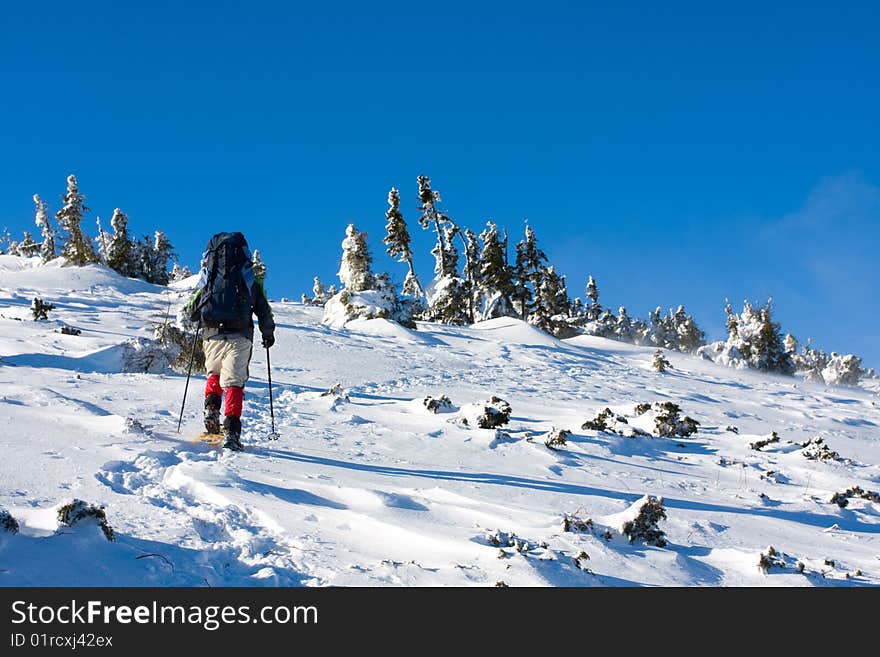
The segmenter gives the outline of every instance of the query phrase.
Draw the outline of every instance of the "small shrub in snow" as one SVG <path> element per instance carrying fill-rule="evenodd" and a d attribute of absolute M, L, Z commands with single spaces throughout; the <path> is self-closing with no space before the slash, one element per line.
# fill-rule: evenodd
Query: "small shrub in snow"
<path fill-rule="evenodd" d="M 154 353 L 153 357 L 159 360 L 165 359 L 172 370 L 179 373 L 187 373 L 193 351 L 195 331 L 190 331 L 186 324 L 183 329 L 172 323 L 163 323 L 154 326 L 154 342 L 164 355 Z M 205 358 L 202 339 L 195 340 L 195 354 L 193 358 L 192 367 L 193 372 L 203 371 L 205 366 Z M 143 371 L 155 371 L 153 370 L 139 370 Z"/>
<path fill-rule="evenodd" d="M 68 527 L 72 527 L 84 521 L 92 521 L 100 527 L 107 540 L 111 542 L 115 540 L 115 534 L 108 522 L 106 516 L 103 506 L 99 507 L 78 499 L 76 499 L 58 509 L 58 521 L 61 526 Z"/>
<path fill-rule="evenodd" d="M 341 383 L 336 383 L 330 388 L 324 392 L 319 395 L 322 397 L 331 396 L 335 397 L 339 397 L 344 395 L 342 388 Z"/>
<path fill-rule="evenodd" d="M 830 503 L 836 503 L 841 508 L 848 506 L 850 498 L 860 498 L 868 500 L 872 502 L 880 504 L 880 493 L 865 490 L 858 486 L 854 486 L 841 493 L 834 493 L 830 500 Z"/>
<path fill-rule="evenodd" d="M 566 446 L 566 438 L 571 435 L 571 431 L 563 429 L 557 429 L 556 427 L 552 427 L 550 431 L 545 436 L 544 444 L 549 448 L 554 449 Z"/>
<path fill-rule="evenodd" d="M 46 303 L 41 299 L 35 297 L 32 302 L 31 309 L 32 316 L 34 321 L 48 320 L 48 312 L 55 310 L 55 305 L 50 303 Z"/>
<path fill-rule="evenodd" d="M 775 484 L 783 483 L 787 483 L 788 479 L 786 476 L 779 472 L 774 470 L 767 470 L 760 475 L 759 474 L 759 479 L 768 481 Z"/>
<path fill-rule="evenodd" d="M 769 437 L 750 443 L 750 448 L 754 450 L 759 451 L 764 447 L 770 444 L 779 442 L 780 439 L 777 433 L 774 430 Z"/>
<path fill-rule="evenodd" d="M 625 416 L 614 413 L 610 408 L 604 408 L 593 420 L 588 420 L 580 426 L 584 429 L 630 437 L 637 437 L 641 436 L 650 437 L 651 434 L 635 426 L 629 424 L 628 420 Z M 636 408 L 636 415 L 644 414 L 651 406 L 644 404 L 639 404 Z"/>
<path fill-rule="evenodd" d="M 815 437 L 801 444 L 804 448 L 801 453 L 806 458 L 810 460 L 823 461 L 840 460 L 840 455 L 836 452 L 830 449 L 821 437 Z"/>
<path fill-rule="evenodd" d="M 0 507 L 0 532 L 5 532 L 13 534 L 17 534 L 19 531 L 19 522 L 4 508 Z"/>
<path fill-rule="evenodd" d="M 60 332 L 62 334 L 67 335 L 78 336 L 83 332 L 79 329 L 71 327 L 65 325 L 61 327 Z"/>
<path fill-rule="evenodd" d="M 562 528 L 564 532 L 571 532 L 580 533 L 593 531 L 594 523 L 591 518 L 582 518 L 575 514 L 564 514 L 562 522 Z"/>
<path fill-rule="evenodd" d="M 764 552 L 760 553 L 758 564 L 759 569 L 766 574 L 771 568 L 777 568 L 784 569 L 786 566 L 785 555 L 780 554 L 773 546 L 769 546 Z"/>
<path fill-rule="evenodd" d="M 547 542 L 524 539 L 511 532 L 505 532 L 498 530 L 492 530 L 485 533 L 485 539 L 488 545 L 499 548 L 497 559 L 504 559 L 519 555 L 525 557 L 547 558 L 549 547 Z M 552 550 L 549 554 L 553 555 Z"/>
<path fill-rule="evenodd" d="M 698 422 L 687 416 L 679 417 L 681 410 L 679 406 L 671 402 L 654 403 L 654 409 L 657 414 L 655 418 L 655 423 L 657 434 L 662 437 L 687 437 L 697 432 Z"/>
<path fill-rule="evenodd" d="M 724 430 L 735 434 L 739 434 L 739 430 L 737 427 L 730 425 L 726 426 Z"/>
<path fill-rule="evenodd" d="M 136 373 L 160 373 L 166 371 L 179 354 L 176 350 L 170 350 L 160 342 L 146 338 L 132 338 L 123 343 L 122 371 Z"/>
<path fill-rule="evenodd" d="M 350 398 L 345 389 L 344 390 L 339 382 L 325 392 L 321 393 L 320 397 L 326 397 L 330 398 L 330 410 L 335 412 L 338 409 L 350 402 Z"/>
<path fill-rule="evenodd" d="M 520 553 L 524 553 L 537 546 L 534 542 L 529 542 L 528 540 L 522 539 L 512 532 L 508 533 L 499 530 L 495 530 L 487 534 L 486 539 L 489 544 L 496 547 L 509 547 L 513 548 Z"/>
<path fill-rule="evenodd" d="M 652 406 L 650 403 L 640 403 L 635 406 L 634 411 L 635 415 L 638 416 L 642 415 L 651 410 Z"/>
<path fill-rule="evenodd" d="M 494 586 L 498 588 L 505 588 L 510 586 L 503 581 L 504 580 L 500 580 L 496 582 Z"/>
<path fill-rule="evenodd" d="M 668 369 L 672 367 L 669 361 L 665 357 L 662 350 L 658 349 L 655 353 L 653 358 L 652 365 L 652 369 L 660 373 L 664 372 Z"/>
<path fill-rule="evenodd" d="M 508 423 L 512 412 L 511 406 L 504 400 L 496 396 L 492 396 L 489 401 L 484 403 L 482 412 L 478 416 L 476 421 L 479 428 L 490 429 L 500 427 Z"/>
<path fill-rule="evenodd" d="M 586 569 L 586 561 L 589 561 L 590 557 L 586 552 L 582 550 L 575 556 L 574 561 L 575 566 L 579 569 Z"/>
<path fill-rule="evenodd" d="M 500 429 L 496 429 L 495 432 L 494 442 L 515 442 L 515 439 L 508 433 Z M 525 439 L 530 441 L 530 438 Z"/>
<path fill-rule="evenodd" d="M 133 434 L 150 435 L 152 434 L 152 430 L 135 418 L 127 417 L 125 420 L 125 433 Z"/>
<path fill-rule="evenodd" d="M 584 429 L 612 433 L 616 433 L 616 422 L 627 424 L 628 422 L 625 417 L 615 414 L 611 409 L 606 407 L 592 420 L 588 420 L 580 427 Z"/>
<path fill-rule="evenodd" d="M 449 411 L 454 407 L 448 396 L 444 395 L 438 398 L 428 396 L 423 399 L 423 405 L 431 412 L 436 414 L 442 412 Z"/>
<path fill-rule="evenodd" d="M 659 529 L 658 522 L 667 518 L 666 512 L 663 503 L 663 498 L 646 495 L 636 504 L 639 505 L 638 512 L 635 518 L 624 522 L 619 530 L 625 535 L 631 543 L 637 540 L 642 541 L 647 544 L 662 547 L 666 546 L 665 532 Z"/>

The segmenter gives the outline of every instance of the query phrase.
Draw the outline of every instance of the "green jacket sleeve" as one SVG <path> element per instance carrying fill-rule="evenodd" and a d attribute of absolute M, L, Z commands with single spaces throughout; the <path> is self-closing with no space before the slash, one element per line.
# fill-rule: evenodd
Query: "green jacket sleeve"
<path fill-rule="evenodd" d="M 254 301 L 253 308 L 258 320 L 260 332 L 263 336 L 274 336 L 275 327 L 274 316 L 270 305 L 267 299 L 262 279 L 256 279 L 254 287 Z"/>
<path fill-rule="evenodd" d="M 198 301 L 203 292 L 203 288 L 200 288 L 189 301 L 185 307 L 185 313 L 191 322 L 197 322 L 199 319 L 199 310 Z"/>

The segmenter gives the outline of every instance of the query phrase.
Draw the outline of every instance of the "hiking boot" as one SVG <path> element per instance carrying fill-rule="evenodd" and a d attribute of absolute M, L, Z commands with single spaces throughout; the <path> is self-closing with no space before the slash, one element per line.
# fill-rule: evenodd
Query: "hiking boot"
<path fill-rule="evenodd" d="M 241 423 L 240 418 L 233 416 L 226 416 L 223 423 L 223 431 L 226 438 L 223 447 L 235 451 L 243 451 L 243 446 L 240 441 L 241 429 Z"/>
<path fill-rule="evenodd" d="M 204 421 L 206 434 L 221 434 L 220 416 L 221 398 L 216 393 L 212 393 L 205 396 L 204 409 Z"/>

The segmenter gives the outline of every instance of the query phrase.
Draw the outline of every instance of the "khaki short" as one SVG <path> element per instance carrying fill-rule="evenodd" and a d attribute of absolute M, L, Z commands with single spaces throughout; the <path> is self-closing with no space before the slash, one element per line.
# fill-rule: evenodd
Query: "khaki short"
<path fill-rule="evenodd" d="M 203 341 L 207 376 L 220 375 L 220 386 L 224 389 L 233 386 L 243 388 L 249 377 L 249 363 L 251 358 L 253 343 L 245 337 L 237 337 L 229 339 L 217 338 Z"/>

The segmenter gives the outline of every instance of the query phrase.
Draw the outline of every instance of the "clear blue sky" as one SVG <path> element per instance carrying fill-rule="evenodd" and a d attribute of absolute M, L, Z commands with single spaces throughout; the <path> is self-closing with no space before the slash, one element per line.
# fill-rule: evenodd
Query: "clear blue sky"
<path fill-rule="evenodd" d="M 184 264 L 195 266 L 206 240 L 218 230 L 242 229 L 269 264 L 269 296 L 298 298 L 316 275 L 333 280 L 345 225 L 351 221 L 369 233 L 377 265 L 402 280 L 405 268 L 388 260 L 381 248 L 388 187 L 399 186 L 411 232 L 416 234 L 416 175 L 430 174 L 452 217 L 476 230 L 489 218 L 519 234 L 527 218 L 574 293 L 582 295 L 588 273 L 597 278 L 603 303 L 643 316 L 651 307 L 684 304 L 713 338 L 722 337 L 724 300 L 774 298 L 783 327 L 826 348 L 862 354 L 867 365 L 880 366 L 877 329 L 880 229 L 880 48 L 878 3 L 785 6 L 779 3 L 643 3 L 611 8 L 572 2 L 371 3 L 159 2 L 7 3 L 0 26 L 0 224 L 17 233 L 32 226 L 32 193 L 40 193 L 56 210 L 66 174 L 76 173 L 93 214 L 108 220 L 116 205 L 128 212 L 135 233 L 166 229 Z M 428 234 L 417 235 L 417 265 L 426 277 L 432 265 Z"/>

